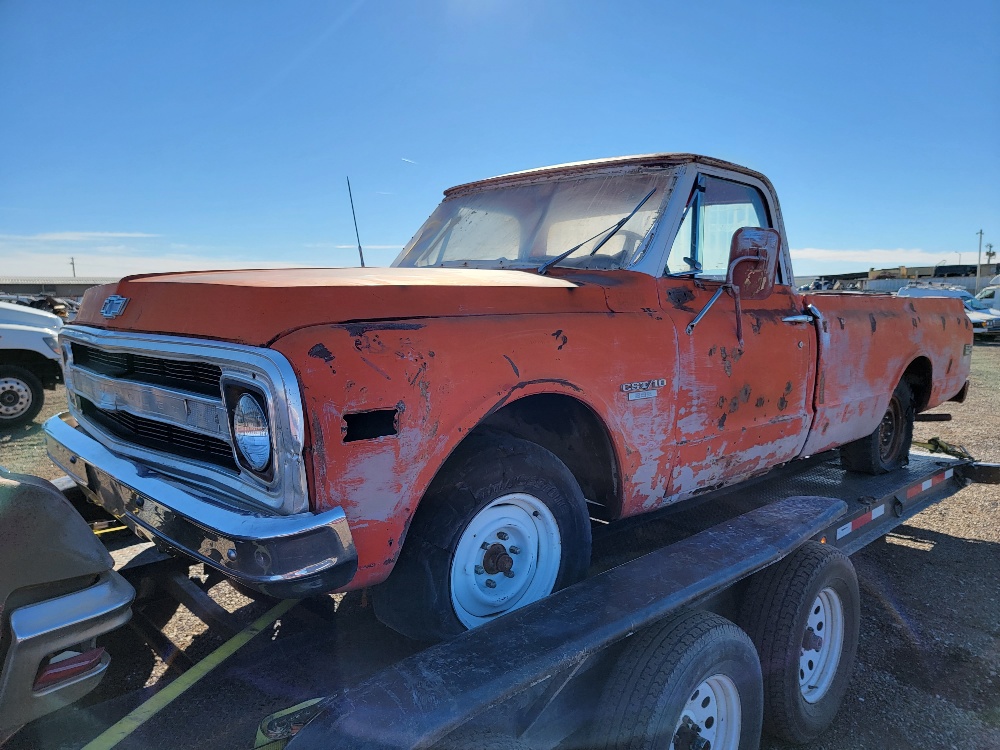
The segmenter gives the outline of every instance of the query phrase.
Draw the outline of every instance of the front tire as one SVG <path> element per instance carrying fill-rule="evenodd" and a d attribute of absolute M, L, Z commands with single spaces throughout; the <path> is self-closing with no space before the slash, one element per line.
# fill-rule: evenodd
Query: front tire
<path fill-rule="evenodd" d="M 41 410 L 44 400 L 44 393 L 42 383 L 36 375 L 25 368 L 14 366 L 0 367 L 0 428 L 12 428 L 33 420 Z"/>
<path fill-rule="evenodd" d="M 450 638 L 544 597 L 585 577 L 590 560 L 591 536 L 586 501 L 572 473 L 554 454 L 538 445 L 503 433 L 490 431 L 467 438 L 432 483 L 414 517 L 395 567 L 386 582 L 372 590 L 376 616 L 386 625 L 413 639 L 432 641 Z"/>
<path fill-rule="evenodd" d="M 858 643 L 860 626 L 860 604 L 857 579 L 851 560 L 838 549 L 810 541 L 781 561 L 754 575 L 745 593 L 739 621 L 757 647 L 762 667 L 765 701 L 764 728 L 770 735 L 798 744 L 810 742 L 821 734 L 834 719 L 850 681 Z"/>
<path fill-rule="evenodd" d="M 882 420 L 872 434 L 841 447 L 840 452 L 842 466 L 848 470 L 876 475 L 889 472 L 907 464 L 912 438 L 915 415 L 912 390 L 906 381 L 902 380 L 896 387 L 890 399 L 890 403 Z"/>
<path fill-rule="evenodd" d="M 690 612 L 659 623 L 634 636 L 612 670 L 602 695 L 594 725 L 592 747 L 610 750 L 683 749 L 702 746 L 718 750 L 753 750 L 759 746 L 763 703 L 760 665 L 753 645 L 745 633 L 728 620 L 708 612 Z"/>

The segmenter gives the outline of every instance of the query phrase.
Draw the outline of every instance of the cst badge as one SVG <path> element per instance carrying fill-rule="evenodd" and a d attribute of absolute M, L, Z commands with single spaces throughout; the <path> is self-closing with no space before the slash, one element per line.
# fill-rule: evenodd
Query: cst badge
<path fill-rule="evenodd" d="M 112 295 L 106 298 L 101 308 L 100 313 L 103 317 L 110 319 L 119 316 L 124 310 L 130 298 L 128 298 L 116 295 Z"/>
<path fill-rule="evenodd" d="M 667 380 L 662 378 L 658 379 L 621 384 L 621 391 L 627 394 L 628 400 L 641 400 L 655 397 L 658 389 L 666 386 Z"/>

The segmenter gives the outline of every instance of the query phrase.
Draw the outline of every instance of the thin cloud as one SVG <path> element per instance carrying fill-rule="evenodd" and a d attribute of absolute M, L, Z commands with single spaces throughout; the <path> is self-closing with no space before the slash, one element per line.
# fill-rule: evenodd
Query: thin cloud
<path fill-rule="evenodd" d="M 31 241 L 85 242 L 127 238 L 156 238 L 162 235 L 148 233 L 134 232 L 104 232 L 71 231 L 67 232 L 53 232 L 30 235 L 14 235 L 0 234 L 0 240 Z"/>
<path fill-rule="evenodd" d="M 401 160 L 408 163 L 416 165 L 419 163 L 415 161 L 401 156 Z"/>

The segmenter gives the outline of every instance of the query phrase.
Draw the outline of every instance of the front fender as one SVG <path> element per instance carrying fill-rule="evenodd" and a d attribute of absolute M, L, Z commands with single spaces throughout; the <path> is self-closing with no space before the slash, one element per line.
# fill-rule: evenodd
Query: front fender
<path fill-rule="evenodd" d="M 634 378 L 634 373 L 652 376 L 656 371 L 636 363 L 619 364 L 613 327 L 622 323 L 605 314 L 564 315 L 557 327 L 549 316 L 492 316 L 328 325 L 295 331 L 272 345 L 292 362 L 301 383 L 308 430 L 307 462 L 312 506 L 317 512 L 340 505 L 347 515 L 357 547 L 359 568 L 352 589 L 384 580 L 394 564 L 407 527 L 424 492 L 449 455 L 471 430 L 492 412 L 515 400 L 539 393 L 567 394 L 586 404 L 608 425 L 610 434 L 644 428 L 637 423 L 615 424 L 610 400 L 620 394 L 620 383 Z M 637 453 L 626 460 L 637 464 L 644 458 Z M 624 452 L 616 445 L 619 461 Z"/>

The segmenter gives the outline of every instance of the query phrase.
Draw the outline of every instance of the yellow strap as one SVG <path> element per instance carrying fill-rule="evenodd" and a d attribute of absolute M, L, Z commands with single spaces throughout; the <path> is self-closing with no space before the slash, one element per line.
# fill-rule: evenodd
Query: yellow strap
<path fill-rule="evenodd" d="M 299 600 L 287 599 L 280 602 L 246 628 L 237 634 L 206 657 L 86 745 L 82 750 L 107 750 L 115 746 L 148 720 L 154 716 L 226 659 L 297 604 Z"/>

